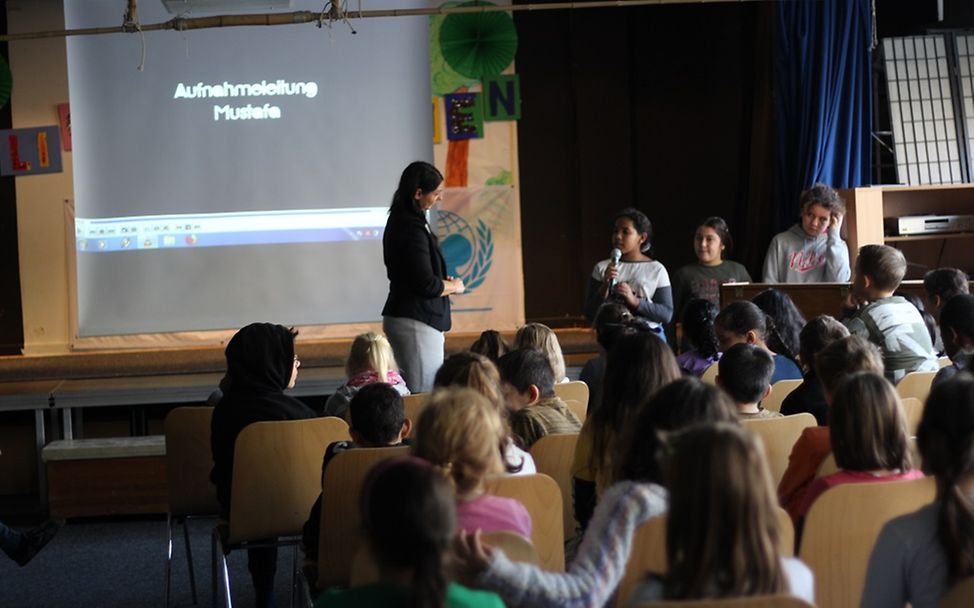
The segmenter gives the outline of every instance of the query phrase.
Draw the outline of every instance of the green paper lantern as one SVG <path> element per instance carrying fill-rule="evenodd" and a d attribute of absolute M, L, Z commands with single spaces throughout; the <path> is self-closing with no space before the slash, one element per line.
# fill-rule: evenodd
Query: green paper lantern
<path fill-rule="evenodd" d="M 3 108 L 9 100 L 11 94 L 13 78 L 8 64 L 4 58 L 0 55 L 0 108 Z"/>
<path fill-rule="evenodd" d="M 513 61 L 517 48 L 517 33 L 512 18 L 505 11 L 451 14 L 444 19 L 440 29 L 439 43 L 441 51 L 447 63 L 458 73 L 469 78 L 479 79 L 500 74 Z M 484 6 L 493 4 L 482 0 L 474 0 L 458 6 Z"/>

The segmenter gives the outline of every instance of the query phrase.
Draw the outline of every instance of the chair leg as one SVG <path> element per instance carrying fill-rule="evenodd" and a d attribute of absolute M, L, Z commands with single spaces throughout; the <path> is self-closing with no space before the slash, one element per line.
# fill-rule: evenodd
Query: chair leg
<path fill-rule="evenodd" d="M 172 544 L 172 515 L 167 513 L 167 556 L 165 568 L 165 579 L 166 589 L 165 587 L 166 608 L 169 608 L 171 597 L 172 553 L 173 549 Z"/>
<path fill-rule="evenodd" d="M 182 521 L 186 551 L 190 582 L 191 587 L 192 601 L 194 605 L 198 604 L 195 575 L 190 538 L 189 525 L 190 518 L 186 517 Z"/>

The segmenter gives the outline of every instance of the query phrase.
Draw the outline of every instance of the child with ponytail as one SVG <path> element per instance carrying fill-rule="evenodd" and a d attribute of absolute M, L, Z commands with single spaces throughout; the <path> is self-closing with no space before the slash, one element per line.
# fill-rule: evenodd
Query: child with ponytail
<path fill-rule="evenodd" d="M 448 555 L 455 531 L 456 516 L 452 492 L 446 480 L 432 467 L 417 458 L 392 459 L 373 468 L 364 486 L 361 499 L 362 519 L 368 551 L 378 567 L 379 582 L 346 590 L 329 590 L 317 599 L 315 608 L 365 607 L 424 608 L 500 608 L 504 605 L 496 594 L 468 589 L 450 580 L 447 567 Z"/>
<path fill-rule="evenodd" d="M 730 303 L 723 309 L 714 321 L 714 328 L 721 352 L 726 352 L 731 346 L 741 343 L 755 344 L 771 352 L 775 366 L 770 382 L 771 384 L 784 379 L 802 379 L 801 371 L 790 355 L 772 351 L 768 344 L 768 338 L 776 332 L 774 321 L 753 302 L 740 300 Z"/>
<path fill-rule="evenodd" d="M 885 525 L 878 538 L 869 563 L 861 606 L 902 608 L 907 602 L 915 608 L 936 608 L 949 587 L 966 578 L 974 576 L 974 376 L 964 372 L 934 386 L 926 403 L 918 431 L 917 440 L 925 471 L 937 477 L 937 501 L 913 513 L 896 518 Z"/>
<path fill-rule="evenodd" d="M 386 337 L 380 333 L 369 332 L 357 335 L 353 341 L 345 367 L 348 379 L 327 401 L 324 408 L 324 416 L 346 417 L 349 403 L 354 395 L 361 387 L 378 382 L 388 383 L 401 395 L 409 395 L 410 392 L 398 370 L 391 346 Z"/>

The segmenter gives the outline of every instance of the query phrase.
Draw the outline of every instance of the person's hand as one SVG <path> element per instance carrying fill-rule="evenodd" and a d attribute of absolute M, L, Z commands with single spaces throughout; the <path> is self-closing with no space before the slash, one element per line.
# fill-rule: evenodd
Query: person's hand
<path fill-rule="evenodd" d="M 493 557 L 493 550 L 482 542 L 481 533 L 479 529 L 472 533 L 460 531 L 456 537 L 454 544 L 455 556 L 462 573 L 467 577 L 472 578 L 485 570 Z"/>
<path fill-rule="evenodd" d="M 830 216 L 830 219 L 828 227 L 828 231 L 837 230 L 841 230 L 842 223 L 844 218 L 842 213 L 837 211 L 833 211 Z"/>
<path fill-rule="evenodd" d="M 615 279 L 616 279 L 619 273 L 618 266 L 615 264 L 610 263 L 607 266 L 603 274 L 603 284 L 608 285 Z"/>
<path fill-rule="evenodd" d="M 465 291 L 465 286 L 462 279 L 460 278 L 451 277 L 450 280 L 452 284 L 454 294 L 463 294 Z"/>
<path fill-rule="evenodd" d="M 621 282 L 616 287 L 616 293 L 624 299 L 627 306 L 630 310 L 635 310 L 639 305 L 639 299 L 628 282 Z"/>

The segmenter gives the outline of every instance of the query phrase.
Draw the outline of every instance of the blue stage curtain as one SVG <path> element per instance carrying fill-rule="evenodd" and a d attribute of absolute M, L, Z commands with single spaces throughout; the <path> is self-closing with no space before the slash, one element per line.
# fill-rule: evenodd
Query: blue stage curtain
<path fill-rule="evenodd" d="M 870 184 L 872 106 L 871 49 L 873 36 L 870 0 L 791 0 L 777 3 L 777 16 L 774 65 L 774 117 L 776 152 L 774 189 L 777 227 L 781 231 L 795 222 L 800 192 L 816 182 L 822 182 L 838 188 Z"/>

